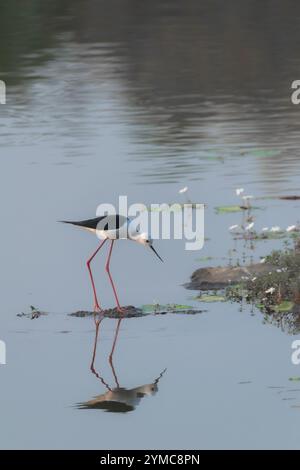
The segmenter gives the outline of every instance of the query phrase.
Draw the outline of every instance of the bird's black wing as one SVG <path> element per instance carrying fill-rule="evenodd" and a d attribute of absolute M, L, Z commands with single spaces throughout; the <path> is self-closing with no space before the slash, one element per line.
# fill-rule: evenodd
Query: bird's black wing
<path fill-rule="evenodd" d="M 61 221 L 59 222 L 71 224 L 77 226 L 94 230 L 98 229 L 105 230 L 113 230 L 118 229 L 123 226 L 127 218 L 118 214 L 114 215 L 109 215 L 97 217 L 96 218 L 79 221 Z M 100 227 L 97 225 L 101 222 Z"/>

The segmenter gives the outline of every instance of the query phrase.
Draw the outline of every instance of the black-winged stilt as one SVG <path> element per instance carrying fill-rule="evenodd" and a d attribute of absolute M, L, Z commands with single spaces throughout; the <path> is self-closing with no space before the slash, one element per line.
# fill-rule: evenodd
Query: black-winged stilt
<path fill-rule="evenodd" d="M 138 226 L 135 224 L 133 219 L 118 214 L 116 215 L 112 215 L 102 216 L 91 219 L 80 221 L 59 221 L 61 222 L 81 227 L 98 235 L 103 239 L 96 250 L 86 262 L 91 281 L 94 297 L 94 311 L 101 312 L 101 307 L 98 301 L 97 294 L 92 272 L 90 266 L 91 262 L 107 240 L 110 240 L 111 242 L 105 268 L 109 278 L 117 305 L 117 310 L 120 312 L 124 312 L 119 302 L 116 290 L 110 271 L 110 263 L 112 251 L 115 240 L 125 238 L 132 240 L 150 248 L 162 262 L 162 259 L 153 247 L 153 241 L 146 232 L 140 233 Z"/>

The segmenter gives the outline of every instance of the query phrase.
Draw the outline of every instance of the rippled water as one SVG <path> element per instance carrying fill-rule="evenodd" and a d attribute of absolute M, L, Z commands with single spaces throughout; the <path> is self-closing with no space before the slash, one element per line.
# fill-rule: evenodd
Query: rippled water
<path fill-rule="evenodd" d="M 235 304 L 213 304 L 202 306 L 208 311 L 195 316 L 169 315 L 122 320 L 111 367 L 109 360 L 117 322 L 106 318 L 101 327 L 94 374 L 90 371 L 95 333 L 93 320 L 68 317 L 70 311 L 89 308 L 93 302 L 84 262 L 98 241 L 89 234 L 57 224 L 56 220 L 92 218 L 99 202 L 117 203 L 119 194 L 127 194 L 129 202 L 184 202 L 177 190 L 188 184 L 190 199 L 206 203 L 205 228 L 207 240 L 201 253 L 184 251 L 184 241 L 156 241 L 156 246 L 166 263 L 162 264 L 143 248 L 123 241 L 117 244 L 111 265 L 123 304 L 172 303 L 197 304 L 193 293 L 182 286 L 197 267 L 205 264 L 200 257 L 213 257 L 209 264 L 227 264 L 228 252 L 234 246 L 227 227 L 240 221 L 240 214 L 216 215 L 215 206 L 236 203 L 236 186 L 257 197 L 256 227 L 294 224 L 299 218 L 299 202 L 278 200 L 279 195 L 299 194 L 299 108 L 291 103 L 291 82 L 299 77 L 299 26 L 300 7 L 289 1 L 262 5 L 260 1 L 200 2 L 154 1 L 146 5 L 132 0 L 104 2 L 90 0 L 39 2 L 31 0 L 20 13 L 13 0 L 0 6 L 0 78 L 7 83 L 7 105 L 0 105 L 1 271 L 2 300 L 0 337 L 7 343 L 7 365 L 0 368 L 1 448 L 198 448 L 263 447 L 298 448 L 300 390 L 289 379 L 300 371 L 290 360 L 293 336 L 272 325 L 265 325 L 261 313 Z M 114 300 L 99 257 L 94 267 L 99 293 L 104 306 L 111 306 Z M 239 244 L 237 257 L 257 260 L 282 242 L 258 242 L 254 250 Z M 123 406 L 105 411 L 90 400 L 106 393 L 118 393 Z M 52 313 L 33 321 L 15 316 L 33 305 Z"/>

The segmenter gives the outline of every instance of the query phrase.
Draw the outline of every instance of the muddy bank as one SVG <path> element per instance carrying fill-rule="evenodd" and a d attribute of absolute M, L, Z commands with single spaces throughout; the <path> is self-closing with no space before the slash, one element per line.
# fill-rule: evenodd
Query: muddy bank
<path fill-rule="evenodd" d="M 198 269 L 192 274 L 190 283 L 186 284 L 187 289 L 200 290 L 199 301 L 229 301 L 241 303 L 241 309 L 243 303 L 250 304 L 260 310 L 264 315 L 264 322 L 275 324 L 291 334 L 297 334 L 300 330 L 300 259 L 299 244 L 295 248 L 278 251 L 274 251 L 265 258 L 264 262 L 247 266 L 223 267 L 210 267 Z M 202 294 L 203 290 L 210 290 L 214 293 Z M 222 290 L 221 294 L 215 291 Z"/>
<path fill-rule="evenodd" d="M 223 289 L 229 286 L 237 284 L 248 278 L 248 279 L 260 276 L 267 273 L 275 271 L 277 267 L 269 263 L 259 263 L 247 266 L 207 267 L 198 269 L 192 274 L 190 282 L 184 285 L 187 289 L 196 290 L 216 290 Z"/>

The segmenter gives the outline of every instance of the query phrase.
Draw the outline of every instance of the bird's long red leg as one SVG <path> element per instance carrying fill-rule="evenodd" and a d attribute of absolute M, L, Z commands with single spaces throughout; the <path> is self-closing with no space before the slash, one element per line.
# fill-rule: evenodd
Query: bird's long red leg
<path fill-rule="evenodd" d="M 121 313 L 125 312 L 123 311 L 125 310 L 121 308 L 118 298 L 117 294 L 112 277 L 110 273 L 110 262 L 113 246 L 114 244 L 114 240 L 111 240 L 111 243 L 107 260 L 106 264 L 106 268 L 105 268 L 110 280 L 110 281 L 113 291 L 117 305 L 117 310 Z"/>
<path fill-rule="evenodd" d="M 98 339 L 99 329 L 101 322 L 103 319 L 103 317 L 97 321 L 96 324 L 95 335 L 93 351 L 92 360 L 90 367 L 91 372 L 98 378 L 109 391 L 111 391 L 111 389 L 108 384 L 104 381 L 103 377 L 96 371 L 95 366 L 95 362 L 97 347 L 97 343 Z"/>
<path fill-rule="evenodd" d="M 92 286 L 93 290 L 94 298 L 94 310 L 97 311 L 101 311 L 101 308 L 98 301 L 97 296 L 95 285 L 90 264 L 93 259 L 99 251 L 107 239 L 104 239 L 100 244 L 99 246 L 89 259 L 87 261 L 87 266 L 90 276 Z"/>
<path fill-rule="evenodd" d="M 95 375 L 96 373 L 94 365 L 96 356 L 97 344 L 99 331 L 99 327 L 102 320 L 99 319 L 96 324 L 95 331 L 95 335 L 93 351 L 92 359 L 90 367 L 91 370 Z"/>
<path fill-rule="evenodd" d="M 123 318 L 119 318 L 116 329 L 113 343 L 110 355 L 109 356 L 109 361 L 112 371 L 115 381 L 117 387 L 120 388 L 120 387 L 113 363 L 113 356 L 116 344 L 118 337 L 120 327 L 121 321 L 122 323 Z"/>

